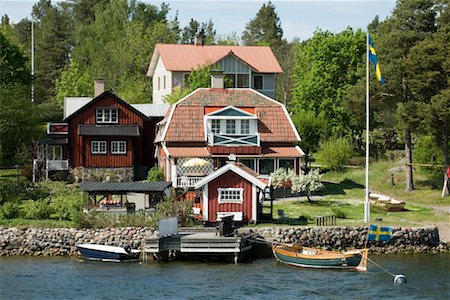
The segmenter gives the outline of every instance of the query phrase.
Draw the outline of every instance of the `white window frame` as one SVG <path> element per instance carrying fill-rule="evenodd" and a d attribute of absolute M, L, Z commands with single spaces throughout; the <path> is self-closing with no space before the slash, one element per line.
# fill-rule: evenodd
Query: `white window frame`
<path fill-rule="evenodd" d="M 237 129 L 236 123 L 237 123 L 236 121 L 238 120 L 232 119 L 227 119 L 225 123 L 225 133 L 228 134 L 236 134 L 237 132 L 236 127 Z M 228 128 L 229 130 L 228 124 L 233 124 L 234 132 L 229 132 Z"/>
<path fill-rule="evenodd" d="M 119 116 L 119 112 L 117 108 L 96 108 L 96 123 L 99 124 L 117 124 L 118 122 Z M 106 112 L 108 112 L 108 119 L 106 116 Z M 113 118 L 113 113 L 115 116 L 115 118 Z"/>
<path fill-rule="evenodd" d="M 277 168 L 276 163 L 276 159 L 272 158 L 261 158 L 259 159 L 258 160 L 258 173 L 262 176 L 270 176 L 270 172 L 269 174 L 262 174 L 261 171 L 260 164 L 261 160 L 272 160 L 273 162 L 274 170 L 272 171 L 273 173 L 276 169 Z"/>
<path fill-rule="evenodd" d="M 293 160 L 294 162 L 293 166 L 293 170 L 296 171 L 296 162 L 297 162 L 296 158 L 288 157 L 284 158 L 285 157 L 281 158 L 278 158 L 277 161 L 277 169 L 280 168 L 282 168 L 281 164 L 280 166 L 280 161 L 283 160 Z"/>
<path fill-rule="evenodd" d="M 105 141 L 92 140 L 91 143 L 91 154 L 107 154 L 107 142 Z M 101 146 L 99 145 L 104 145 L 104 151 L 101 151 Z M 96 145 L 98 146 L 93 146 Z M 97 149 L 94 149 L 95 148 Z"/>
<path fill-rule="evenodd" d="M 248 167 L 247 165 L 246 165 L 243 163 L 242 162 L 242 160 L 252 160 L 253 162 L 253 168 L 249 168 L 256 172 L 257 170 L 257 160 L 255 158 L 247 157 L 239 157 L 238 160 L 238 162 L 240 162 L 243 164 Z"/>
<path fill-rule="evenodd" d="M 250 120 L 246 119 L 242 119 L 244 120 L 240 120 L 240 133 L 243 135 L 249 135 L 251 131 Z M 244 132 L 244 127 L 246 130 L 246 132 Z M 244 126 L 245 123 L 245 128 Z"/>
<path fill-rule="evenodd" d="M 111 153 L 114 154 L 127 154 L 127 145 L 126 141 L 111 141 Z M 124 146 L 121 146 L 122 145 Z"/>
<path fill-rule="evenodd" d="M 211 122 L 211 132 L 214 134 L 220 134 L 221 130 L 221 121 L 218 119 L 212 119 Z M 215 125 L 218 125 L 218 127 L 215 127 Z M 217 129 L 217 132 L 215 132 L 215 129 Z"/>
<path fill-rule="evenodd" d="M 49 145 L 47 151 L 47 159 L 50 160 L 63 160 L 63 149 L 61 145 Z"/>
<path fill-rule="evenodd" d="M 243 188 L 218 188 L 218 200 L 219 204 L 242 204 L 243 202 Z"/>

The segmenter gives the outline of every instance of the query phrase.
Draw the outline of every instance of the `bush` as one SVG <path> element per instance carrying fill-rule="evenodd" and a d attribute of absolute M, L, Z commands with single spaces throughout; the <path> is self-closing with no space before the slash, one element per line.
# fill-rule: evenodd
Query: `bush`
<path fill-rule="evenodd" d="M 166 218 L 169 217 L 178 216 L 179 220 L 181 226 L 192 226 L 193 222 L 193 214 L 192 203 L 188 201 L 174 201 L 170 199 L 167 199 L 157 204 L 157 209 L 156 214 L 158 219 Z"/>
<path fill-rule="evenodd" d="M 147 181 L 152 182 L 164 181 L 165 180 L 164 171 L 161 169 L 157 167 L 153 167 L 148 171 Z"/>
<path fill-rule="evenodd" d="M 333 137 L 328 140 L 320 145 L 320 149 L 316 156 L 319 161 L 324 164 L 328 167 L 335 170 L 342 170 L 349 161 L 353 154 L 351 142 L 346 138 Z"/>
<path fill-rule="evenodd" d="M 418 139 L 414 147 L 413 154 L 414 159 L 416 163 L 427 164 L 431 164 L 442 165 L 444 161 L 443 152 L 435 143 L 432 136 L 422 136 L 418 138 Z M 421 167 L 430 172 L 436 172 L 440 174 L 442 172 L 440 168 L 426 167 Z"/>
<path fill-rule="evenodd" d="M 331 210 L 336 218 L 345 219 L 347 218 L 347 213 L 340 208 L 335 206 L 333 206 L 332 205 Z"/>
<path fill-rule="evenodd" d="M 50 217 L 53 212 L 51 207 L 49 204 L 49 200 L 39 200 L 35 201 L 29 200 L 24 203 L 21 208 L 21 212 L 20 213 L 23 218 L 30 219 L 46 219 L 50 218 Z"/>
<path fill-rule="evenodd" d="M 71 193 L 73 194 L 62 195 L 58 195 L 51 198 L 50 205 L 51 209 L 53 213 L 52 213 L 51 217 L 60 220 L 69 220 L 73 221 L 78 218 L 79 214 L 82 210 L 83 199 L 79 193 Z"/>
<path fill-rule="evenodd" d="M 6 202 L 0 209 L 0 219 L 10 219 L 17 218 L 19 215 L 19 204 L 16 202 Z"/>
<path fill-rule="evenodd" d="M 99 228 L 122 227 L 156 227 L 156 216 L 154 212 L 137 212 L 132 214 L 128 214 L 118 215 L 99 212 L 91 212 L 87 213 L 83 212 L 79 212 L 74 220 L 77 227 L 82 228 Z"/>

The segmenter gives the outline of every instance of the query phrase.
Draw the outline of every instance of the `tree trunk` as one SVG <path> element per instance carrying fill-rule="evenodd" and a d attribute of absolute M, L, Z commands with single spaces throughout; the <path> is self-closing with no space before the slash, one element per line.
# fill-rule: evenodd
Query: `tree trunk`
<path fill-rule="evenodd" d="M 413 164 L 412 153 L 412 145 L 411 132 L 411 128 L 412 127 L 408 126 L 405 132 L 405 148 L 406 170 L 406 186 L 405 190 L 409 192 L 413 190 L 414 190 L 413 177 L 413 169 L 412 162 Z"/>

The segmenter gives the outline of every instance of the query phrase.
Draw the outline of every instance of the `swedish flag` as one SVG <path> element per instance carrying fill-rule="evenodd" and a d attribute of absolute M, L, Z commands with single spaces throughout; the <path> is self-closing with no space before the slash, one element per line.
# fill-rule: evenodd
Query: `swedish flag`
<path fill-rule="evenodd" d="M 377 55 L 373 45 L 372 39 L 371 38 L 369 34 L 368 39 L 369 43 L 368 47 L 369 51 L 369 60 L 373 62 L 374 66 L 374 70 L 376 75 L 377 80 L 381 83 L 384 84 L 384 79 L 381 74 L 381 71 L 380 66 L 378 62 Z"/>
<path fill-rule="evenodd" d="M 392 237 L 392 228 L 388 227 L 380 227 L 376 225 L 370 225 L 369 230 L 368 240 L 371 241 L 389 241 Z"/>

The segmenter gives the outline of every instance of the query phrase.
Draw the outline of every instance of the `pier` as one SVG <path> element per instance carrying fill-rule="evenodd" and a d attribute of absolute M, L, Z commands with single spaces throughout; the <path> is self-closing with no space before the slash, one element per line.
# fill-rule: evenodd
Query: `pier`
<path fill-rule="evenodd" d="M 244 255 L 253 248 L 254 234 L 238 234 L 229 229 L 224 222 L 225 226 L 219 226 L 219 228 L 188 228 L 181 231 L 173 232 L 169 234 L 165 234 L 162 226 L 158 234 L 151 237 L 146 240 L 144 246 L 144 261 L 154 258 L 158 260 L 163 260 L 168 259 L 171 254 L 180 255 L 190 257 L 195 256 L 199 257 L 218 256 L 226 256 L 233 259 L 234 264 L 244 260 Z"/>

